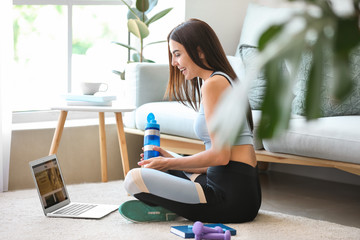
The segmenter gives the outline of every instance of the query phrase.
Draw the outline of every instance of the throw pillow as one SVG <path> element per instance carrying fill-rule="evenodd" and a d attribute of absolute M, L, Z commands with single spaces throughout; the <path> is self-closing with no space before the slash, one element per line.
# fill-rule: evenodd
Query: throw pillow
<path fill-rule="evenodd" d="M 257 78 L 252 80 L 252 83 L 249 90 L 248 95 L 250 106 L 252 110 L 260 110 L 262 105 L 263 99 L 265 94 L 266 86 L 266 80 L 263 71 L 262 71 L 258 74 Z M 257 48 L 253 46 L 247 45 L 244 44 L 239 47 L 239 50 L 240 56 L 244 64 L 245 69 L 245 73 L 254 69 L 254 60 L 258 52 Z"/>
<path fill-rule="evenodd" d="M 353 115 L 360 115 L 360 64 L 359 66 L 360 58 L 360 49 L 358 49 L 351 55 L 351 73 L 355 84 L 354 88 L 347 98 L 343 102 L 339 103 L 335 101 L 331 94 L 330 90 L 327 86 L 326 82 L 332 81 L 333 76 L 331 71 L 327 71 L 325 74 L 325 82 L 321 90 L 320 97 L 321 95 L 321 107 L 320 105 L 321 115 L 324 117 L 336 116 Z M 297 82 L 295 86 L 295 97 L 292 104 L 292 110 L 294 114 L 304 115 L 305 111 L 305 98 L 307 79 L 308 73 L 309 75 L 310 65 L 312 58 L 310 54 L 304 54 L 303 57 L 302 62 L 299 73 L 297 77 Z"/>
<path fill-rule="evenodd" d="M 252 80 L 248 94 L 249 102 L 252 110 L 261 110 L 262 105 L 264 97 L 265 97 L 267 80 L 262 69 L 258 74 L 256 78 Z M 258 53 L 258 48 L 253 46 L 242 44 L 239 48 L 239 54 L 242 59 L 245 69 L 245 74 L 250 71 L 253 71 L 255 67 L 255 63 L 254 60 Z M 288 70 L 284 61 L 281 68 L 284 75 L 288 75 Z"/>

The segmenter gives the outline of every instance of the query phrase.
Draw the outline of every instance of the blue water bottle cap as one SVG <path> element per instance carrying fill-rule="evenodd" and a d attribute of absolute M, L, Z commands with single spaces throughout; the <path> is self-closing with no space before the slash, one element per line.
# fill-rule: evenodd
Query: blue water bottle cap
<path fill-rule="evenodd" d="M 156 122 L 155 117 L 153 113 L 149 113 L 147 117 L 147 127 L 155 128 L 159 128 L 159 124 L 157 124 L 157 120 Z"/>

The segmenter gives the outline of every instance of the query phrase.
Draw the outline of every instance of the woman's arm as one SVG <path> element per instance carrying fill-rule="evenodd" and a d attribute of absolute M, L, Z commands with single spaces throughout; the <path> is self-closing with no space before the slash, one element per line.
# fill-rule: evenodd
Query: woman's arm
<path fill-rule="evenodd" d="M 158 157 L 152 158 L 138 162 L 138 165 L 163 171 L 172 170 L 180 170 L 192 172 L 199 171 L 202 169 L 212 166 L 225 165 L 229 162 L 230 158 L 230 149 L 224 149 L 220 151 L 214 150 L 213 148 L 193 155 L 179 158 L 174 158 Z"/>
<path fill-rule="evenodd" d="M 174 158 L 178 157 L 175 155 L 179 155 L 177 156 L 180 157 L 180 155 L 176 154 L 172 154 L 169 152 L 160 147 L 156 146 L 153 146 L 153 150 L 157 151 L 159 152 L 161 157 L 168 158 Z M 191 173 L 206 173 L 207 171 L 207 167 L 203 167 L 205 168 L 196 168 L 180 169 L 176 169 L 179 170 Z M 144 153 L 141 153 L 140 155 L 141 159 L 140 160 L 139 165 L 142 165 L 141 162 L 144 161 Z M 181 158 L 183 158 L 182 156 Z"/>

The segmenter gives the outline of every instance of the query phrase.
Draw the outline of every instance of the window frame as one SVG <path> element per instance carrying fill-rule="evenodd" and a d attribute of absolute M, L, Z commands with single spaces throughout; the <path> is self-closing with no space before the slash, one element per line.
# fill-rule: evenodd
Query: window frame
<path fill-rule="evenodd" d="M 64 5 L 68 7 L 67 18 L 67 73 L 67 91 L 71 93 L 72 87 L 72 45 L 73 16 L 72 14 L 74 5 L 86 5 L 90 6 L 99 5 L 124 5 L 121 0 L 13 0 L 13 6 L 16 5 Z M 58 115 L 57 111 L 51 110 L 40 110 L 36 111 L 13 111 L 12 116 L 12 124 L 25 123 L 29 123 L 49 121 L 55 121 L 58 119 Z M 95 118 L 98 116 L 96 114 L 89 112 L 79 112 L 68 116 L 68 119 L 82 119 Z M 131 1 L 125 0 L 129 4 L 131 4 Z"/>

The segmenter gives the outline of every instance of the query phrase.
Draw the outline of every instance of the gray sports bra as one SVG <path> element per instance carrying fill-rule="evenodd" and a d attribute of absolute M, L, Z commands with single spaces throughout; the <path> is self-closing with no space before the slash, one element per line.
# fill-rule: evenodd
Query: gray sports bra
<path fill-rule="evenodd" d="M 205 118 L 204 109 L 202 103 L 200 103 L 200 108 L 194 123 L 194 130 L 196 135 L 204 142 L 206 150 L 211 148 L 211 141 L 207 127 Z M 251 130 L 250 129 L 248 121 L 246 121 L 246 123 L 243 129 L 239 134 L 234 144 L 232 145 L 245 145 L 249 144 L 253 145 L 253 134 Z M 232 87 L 232 82 L 230 77 L 226 74 L 222 72 L 218 71 L 215 71 L 210 77 L 214 76 L 215 75 L 221 75 L 225 77 L 229 82 Z"/>

